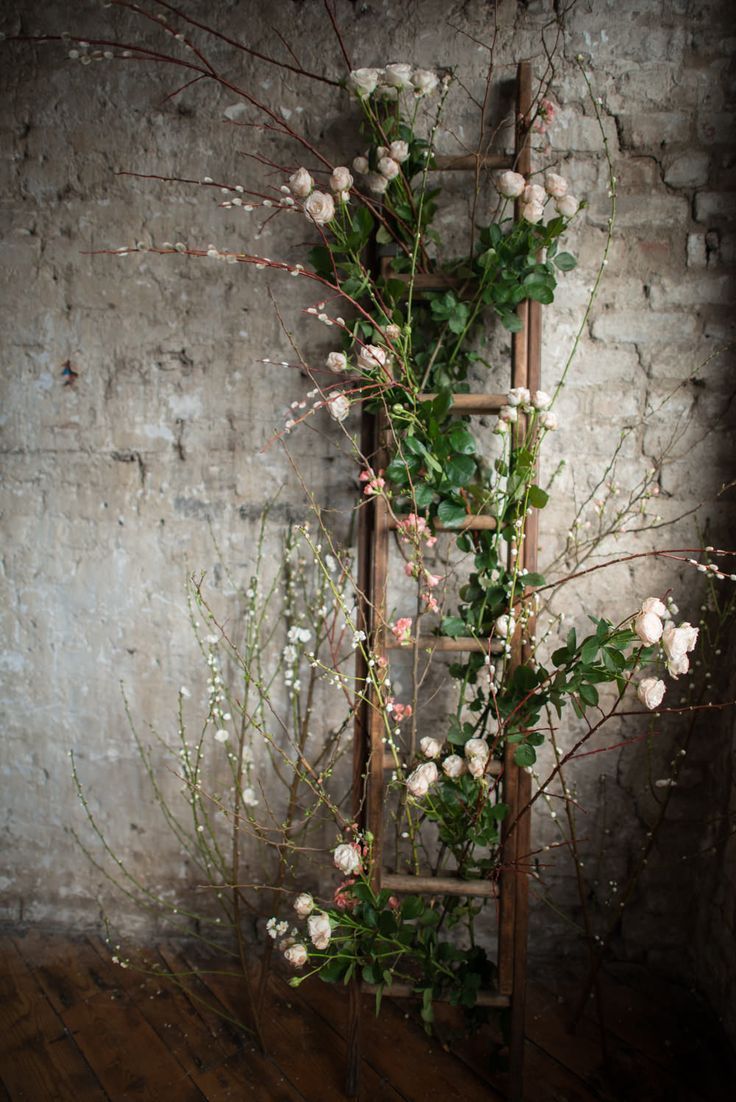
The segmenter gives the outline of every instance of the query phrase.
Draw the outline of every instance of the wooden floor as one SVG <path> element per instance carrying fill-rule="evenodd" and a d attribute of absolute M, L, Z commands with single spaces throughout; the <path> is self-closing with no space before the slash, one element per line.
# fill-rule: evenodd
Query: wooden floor
<path fill-rule="evenodd" d="M 75 940 L 32 930 L 9 933 L 0 938 L 2 1005 L 0 1021 L 0 1099 L 27 1102 L 135 1099 L 156 1102 L 218 1102 L 238 1099 L 265 1102 L 330 1102 L 342 1099 L 347 1003 L 345 991 L 312 980 L 296 991 L 278 977 L 271 978 L 265 1027 L 268 1056 L 260 1055 L 239 1029 L 213 1012 L 212 1005 L 238 1016 L 240 988 L 226 977 L 210 975 L 187 997 L 166 981 L 115 965 L 106 946 L 96 937 Z M 566 1007 L 559 994 L 537 984 L 530 992 L 527 1034 L 525 1096 L 530 1102 L 687 1102 L 698 1099 L 725 1101 L 733 1097 L 734 1067 L 715 1027 L 686 993 L 628 968 L 606 979 L 607 1060 L 602 1060 L 598 1028 L 591 1013 L 574 1036 L 565 1029 Z M 504 1077 L 489 1066 L 490 1034 L 482 1033 L 471 1041 L 453 1035 L 453 1023 L 443 1023 L 441 1037 L 427 1038 L 404 1004 L 387 1000 L 377 1021 L 372 1012 L 372 1000 L 366 1000 L 361 1098 L 365 1102 L 471 1102 L 504 1098 Z M 191 948 L 158 946 L 154 957 L 171 970 L 189 971 L 193 963 Z"/>

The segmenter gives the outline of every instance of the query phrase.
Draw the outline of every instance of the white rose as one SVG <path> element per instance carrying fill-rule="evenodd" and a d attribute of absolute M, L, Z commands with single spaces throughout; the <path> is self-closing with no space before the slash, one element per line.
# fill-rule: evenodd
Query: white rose
<path fill-rule="evenodd" d="M 545 176 L 545 189 L 548 195 L 555 199 L 559 199 L 563 197 L 567 194 L 568 184 L 567 180 L 563 177 L 553 172 L 548 172 Z"/>
<path fill-rule="evenodd" d="M 400 171 L 400 166 L 392 157 L 382 157 L 378 162 L 377 166 L 380 174 L 388 180 L 391 180 L 397 177 Z"/>
<path fill-rule="evenodd" d="M 293 907 L 297 914 L 301 918 L 306 918 L 313 911 L 315 904 L 313 896 L 309 893 L 300 893 L 296 898 L 294 902 Z"/>
<path fill-rule="evenodd" d="M 407 160 L 409 156 L 409 146 L 407 142 L 402 140 L 397 140 L 390 143 L 388 154 L 393 160 L 400 164 Z"/>
<path fill-rule="evenodd" d="M 490 750 L 486 741 L 481 738 L 471 738 L 465 743 L 464 750 L 466 758 L 481 757 L 484 763 L 487 761 L 490 754 Z"/>
<path fill-rule="evenodd" d="M 344 875 L 349 876 L 354 874 L 360 871 L 362 864 L 362 858 L 358 846 L 353 843 L 342 843 L 336 847 L 333 853 L 333 860 L 335 865 Z"/>
<path fill-rule="evenodd" d="M 401 335 L 401 327 L 396 324 L 392 323 L 387 325 L 385 329 L 386 336 L 393 341 L 399 339 Z"/>
<path fill-rule="evenodd" d="M 552 402 L 552 398 L 548 393 L 538 389 L 532 396 L 532 404 L 534 408 L 540 411 L 548 409 Z"/>
<path fill-rule="evenodd" d="M 336 199 L 341 202 L 346 204 L 350 202 L 350 191 L 346 190 L 335 193 Z"/>
<path fill-rule="evenodd" d="M 466 765 L 462 757 L 456 754 L 452 754 L 445 759 L 442 764 L 443 770 L 448 777 L 455 780 L 465 773 L 466 769 Z"/>
<path fill-rule="evenodd" d="M 304 210 L 307 217 L 317 225 L 323 225 L 328 223 L 334 218 L 335 212 L 335 206 L 333 197 L 330 194 L 318 191 L 313 191 L 304 202 Z"/>
<path fill-rule="evenodd" d="M 666 655 L 669 660 L 676 660 L 681 658 L 687 653 L 693 650 L 697 641 L 699 629 L 692 627 L 688 622 L 684 622 L 678 627 L 671 626 L 665 629 L 662 638 L 662 644 Z"/>
<path fill-rule="evenodd" d="M 334 351 L 329 353 L 326 359 L 326 365 L 329 370 L 333 372 L 338 373 L 345 371 L 347 368 L 347 356 L 343 353 Z"/>
<path fill-rule="evenodd" d="M 547 430 L 552 431 L 556 430 L 559 424 L 557 414 L 553 411 L 545 410 L 540 413 L 539 420 L 540 425 Z"/>
<path fill-rule="evenodd" d="M 406 782 L 407 788 L 410 794 L 416 798 L 421 798 L 427 795 L 430 786 L 436 782 L 439 776 L 436 764 L 432 760 L 419 766 L 411 773 Z"/>
<path fill-rule="evenodd" d="M 518 198 L 522 193 L 527 185 L 525 179 L 521 174 L 508 170 L 499 174 L 496 179 L 496 188 L 501 195 L 507 198 Z"/>
<path fill-rule="evenodd" d="M 399 89 L 387 83 L 379 83 L 376 93 L 379 97 L 387 101 L 398 101 Z"/>
<path fill-rule="evenodd" d="M 370 168 L 368 159 L 364 156 L 360 155 L 355 158 L 352 163 L 353 170 L 360 175 L 365 175 L 369 172 Z"/>
<path fill-rule="evenodd" d="M 513 634 L 515 629 L 515 622 L 514 617 L 507 614 L 505 614 L 498 617 L 495 622 L 495 629 L 497 634 L 504 638 Z"/>
<path fill-rule="evenodd" d="M 390 156 L 390 151 L 388 147 L 380 145 L 376 149 L 375 154 L 377 162 L 384 157 Z"/>
<path fill-rule="evenodd" d="M 331 937 L 331 925 L 328 915 L 320 913 L 310 915 L 308 919 L 308 928 L 309 936 L 313 944 L 318 950 L 325 950 L 329 944 Z"/>
<path fill-rule="evenodd" d="M 381 75 L 381 70 L 373 68 L 362 68 L 351 71 L 348 80 L 348 85 L 349 89 L 359 96 L 370 96 L 375 89 Z"/>
<path fill-rule="evenodd" d="M 639 699 L 648 709 L 652 710 L 658 708 L 661 703 L 665 693 L 666 687 L 664 681 L 654 678 L 645 678 L 638 683 L 637 690 L 637 695 Z"/>
<path fill-rule="evenodd" d="M 577 213 L 579 206 L 578 200 L 572 195 L 568 194 L 557 200 L 555 206 L 559 214 L 567 218 L 571 218 Z"/>
<path fill-rule="evenodd" d="M 284 951 L 284 956 L 288 963 L 297 968 L 303 967 L 306 963 L 308 959 L 308 952 L 306 947 L 301 942 L 290 946 Z"/>
<path fill-rule="evenodd" d="M 383 73 L 383 83 L 391 87 L 398 89 L 404 89 L 412 86 L 412 69 L 411 65 L 403 63 L 393 63 L 386 66 Z"/>
<path fill-rule="evenodd" d="M 424 96 L 432 94 L 439 84 L 439 79 L 437 75 L 434 71 L 423 69 L 416 69 L 412 75 L 411 82 L 417 96 Z"/>
<path fill-rule="evenodd" d="M 348 191 L 353 186 L 354 180 L 348 168 L 344 166 L 338 166 L 333 171 L 330 177 L 330 186 L 333 191 L 337 192 Z"/>
<path fill-rule="evenodd" d="M 531 397 L 529 389 L 525 387 L 516 387 L 518 388 L 513 388 L 508 392 L 507 401 L 510 406 L 528 405 L 531 401 Z"/>
<path fill-rule="evenodd" d="M 436 759 L 440 754 L 442 750 L 442 743 L 435 739 L 430 737 L 425 737 L 420 740 L 420 748 L 422 753 L 429 759 Z"/>
<path fill-rule="evenodd" d="M 666 663 L 668 671 L 672 677 L 676 679 L 689 671 L 689 660 L 687 654 L 668 659 Z"/>
<path fill-rule="evenodd" d="M 646 645 L 652 645 L 657 643 L 663 635 L 663 624 L 659 617 L 655 614 L 651 612 L 640 612 L 635 619 L 634 624 L 634 631 L 642 642 Z"/>
<path fill-rule="evenodd" d="M 523 220 L 531 224 L 536 224 L 540 222 L 544 214 L 544 209 L 541 203 L 532 201 L 534 202 L 523 203 L 520 212 Z"/>
<path fill-rule="evenodd" d="M 666 606 L 662 601 L 655 597 L 649 597 L 642 602 L 641 611 L 645 613 L 653 613 L 661 619 L 666 619 L 669 614 Z"/>
<path fill-rule="evenodd" d="M 525 186 L 522 197 L 524 204 L 536 204 L 543 205 L 546 199 L 546 194 L 544 188 L 537 184 L 530 184 Z"/>
<path fill-rule="evenodd" d="M 299 198 L 305 198 L 312 192 L 315 182 L 305 167 L 300 167 L 289 179 L 289 184 L 292 194 Z"/>
<path fill-rule="evenodd" d="M 485 773 L 485 766 L 486 764 L 480 756 L 474 756 L 468 759 L 467 766 L 468 771 L 473 778 L 477 780 L 483 777 Z"/>
<path fill-rule="evenodd" d="M 511 423 L 516 423 L 518 420 L 518 409 L 513 405 L 502 407 L 498 414 L 499 420 Z"/>
<path fill-rule="evenodd" d="M 327 405 L 329 413 L 336 421 L 341 422 L 348 416 L 351 404 L 349 398 L 339 392 L 335 391 L 330 393 L 328 397 Z"/>
<path fill-rule="evenodd" d="M 358 367 L 364 371 L 369 371 L 384 367 L 387 359 L 387 351 L 375 345 L 366 345 L 361 347 L 358 353 L 357 360 Z"/>
<path fill-rule="evenodd" d="M 366 185 L 371 192 L 379 195 L 385 193 L 389 182 L 385 176 L 375 172 L 370 172 L 366 177 Z"/>

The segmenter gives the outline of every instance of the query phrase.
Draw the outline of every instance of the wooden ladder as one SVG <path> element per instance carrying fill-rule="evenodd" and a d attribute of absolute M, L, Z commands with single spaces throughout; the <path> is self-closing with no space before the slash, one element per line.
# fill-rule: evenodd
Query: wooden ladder
<path fill-rule="evenodd" d="M 499 880 L 464 880 L 451 874 L 422 877 L 383 870 L 384 798 L 385 772 L 394 768 L 394 758 L 384 750 L 385 725 L 375 692 L 370 689 L 355 717 L 353 765 L 353 814 L 360 827 L 373 833 L 374 889 L 403 893 L 498 898 L 497 989 L 479 992 L 477 1005 L 510 1009 L 509 1098 L 516 1102 L 522 1098 L 528 905 L 528 879 L 525 866 L 529 864 L 531 777 L 513 762 L 513 747 L 506 745 L 503 762 L 492 763 L 488 771 L 500 776 L 504 803 L 508 805 L 501 841 L 501 872 Z M 360 509 L 358 540 L 358 628 L 366 632 L 374 660 L 386 656 L 398 643 L 386 635 L 386 597 L 390 534 L 397 527 L 385 500 L 378 494 Z M 529 135 L 532 100 L 532 75 L 530 62 L 520 62 L 517 69 L 515 154 L 434 158 L 436 170 L 514 169 L 527 177 L 531 168 Z M 512 335 L 511 387 L 541 388 L 541 310 L 538 302 L 524 301 L 516 308 L 523 327 Z M 361 1046 L 361 994 L 374 989 L 356 979 L 351 980 L 346 1095 L 357 1097 Z M 375 471 L 388 466 L 388 428 L 385 415 L 362 411 L 361 449 Z M 496 640 L 426 636 L 416 640 L 420 649 L 435 652 L 498 652 L 503 646 Z M 496 414 L 506 402 L 505 394 L 455 394 L 450 411 L 465 416 Z M 537 569 L 538 517 L 535 510 L 526 520 L 526 538 L 521 544 L 519 565 L 534 573 Z M 449 530 L 435 520 L 434 530 L 466 531 L 495 529 L 495 517 L 477 514 Z M 520 628 L 516 629 L 510 660 L 512 668 L 529 658 L 529 644 L 522 644 Z M 430 274 L 418 277 L 415 284 L 423 290 L 446 289 L 448 280 Z M 359 648 L 356 654 L 356 683 L 369 685 L 367 663 Z M 415 997 L 411 986 L 394 984 L 384 990 L 384 997 Z M 526 634 L 531 638 L 534 623 L 529 623 Z"/>

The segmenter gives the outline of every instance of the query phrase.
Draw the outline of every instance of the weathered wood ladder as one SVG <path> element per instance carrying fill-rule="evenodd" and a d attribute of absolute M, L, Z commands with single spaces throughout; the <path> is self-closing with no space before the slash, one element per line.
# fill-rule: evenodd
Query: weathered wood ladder
<path fill-rule="evenodd" d="M 490 765 L 501 780 L 504 801 L 509 807 L 501 842 L 502 863 L 499 880 L 463 880 L 450 874 L 422 877 L 383 870 L 384 798 L 384 773 L 394 768 L 393 756 L 384 752 L 385 721 L 371 691 L 356 716 L 353 767 L 353 811 L 357 821 L 374 836 L 374 887 L 394 892 L 498 898 L 497 990 L 479 992 L 478 1005 L 511 1009 L 509 1098 L 521 1100 L 524 1039 L 530 817 L 527 808 L 531 793 L 531 777 L 513 762 L 513 746 L 505 749 L 503 761 Z M 359 626 L 367 632 L 373 657 L 379 658 L 398 644 L 387 637 L 385 616 L 390 533 L 396 526 L 385 501 L 379 495 L 360 509 L 358 544 Z M 512 168 L 526 176 L 531 168 L 529 135 L 532 104 L 532 76 L 530 62 L 520 62 L 517 73 L 515 154 L 434 158 L 436 170 L 473 171 Z M 523 327 L 512 336 L 511 387 L 541 387 L 541 316 L 538 302 L 524 301 L 516 308 Z M 354 979 L 350 987 L 351 1007 L 346 1094 L 357 1095 L 360 1058 L 361 993 L 372 989 Z M 361 450 L 375 470 L 388 466 L 388 436 L 385 416 L 362 412 Z M 418 639 L 420 649 L 442 652 L 499 651 L 497 640 L 428 636 Z M 451 411 L 464 416 L 497 413 L 506 400 L 503 394 L 456 394 Z M 526 538 L 520 546 L 521 566 L 535 572 L 538 540 L 536 510 L 526 520 Z M 494 529 L 495 517 L 477 514 L 458 527 L 462 530 Z M 512 642 L 511 666 L 524 662 L 529 656 L 518 627 Z M 428 274 L 416 281 L 422 291 L 447 288 L 447 281 Z M 395 984 L 385 989 L 384 997 L 413 997 L 412 987 Z M 369 675 L 364 658 L 358 650 L 356 673 L 359 685 Z"/>

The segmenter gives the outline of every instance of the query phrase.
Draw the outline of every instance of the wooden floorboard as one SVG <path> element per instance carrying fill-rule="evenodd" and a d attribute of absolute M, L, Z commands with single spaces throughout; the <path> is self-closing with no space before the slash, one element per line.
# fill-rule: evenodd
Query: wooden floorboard
<path fill-rule="evenodd" d="M 114 964 L 109 947 L 96 937 L 77 939 L 24 930 L 0 938 L 0 1102 L 115 1102 L 126 1099 L 165 1102 L 342 1102 L 347 1030 L 347 997 L 343 988 L 311 980 L 295 990 L 278 970 L 269 977 L 264 1017 L 265 1055 L 236 1021 L 246 1016 L 241 981 L 218 973 L 233 970 L 226 960 L 207 961 L 208 975 L 191 975 L 203 958 L 195 946 L 168 943 L 146 951 L 148 973 Z M 631 967 L 618 966 L 603 977 L 606 1050 L 605 1058 L 591 1000 L 574 1034 L 568 1030 L 574 993 L 568 978 L 557 975 L 531 987 L 528 1000 L 525 1087 L 525 1102 L 720 1102 L 731 1096 L 735 1067 L 712 1021 L 688 991 Z M 372 997 L 364 1000 L 360 1102 L 502 1102 L 506 1090 L 500 1017 L 471 1037 L 457 1011 L 438 1006 L 436 1035 L 426 1036 L 409 1001 L 386 999 L 377 1020 Z M 177 985 L 153 969 L 162 969 L 180 977 Z"/>

